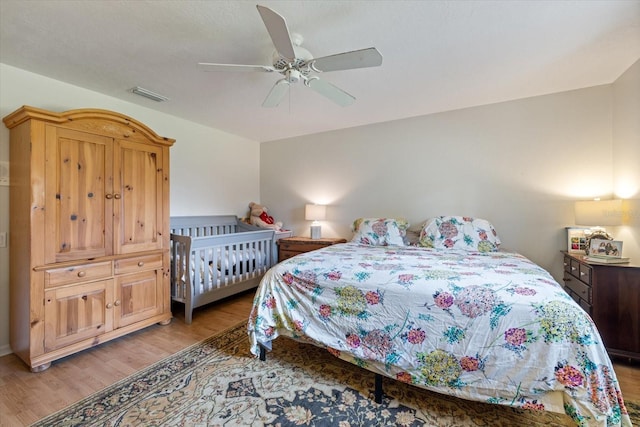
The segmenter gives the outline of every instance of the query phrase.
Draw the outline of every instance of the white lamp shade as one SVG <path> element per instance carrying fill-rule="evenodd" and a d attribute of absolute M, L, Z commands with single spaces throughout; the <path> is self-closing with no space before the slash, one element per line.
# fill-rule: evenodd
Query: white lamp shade
<path fill-rule="evenodd" d="M 306 204 L 305 207 L 305 220 L 317 221 L 326 220 L 326 205 Z"/>
<path fill-rule="evenodd" d="M 615 200 L 595 201 L 578 201 L 575 205 L 575 219 L 576 225 L 591 226 L 614 226 L 622 224 L 622 199 Z"/>

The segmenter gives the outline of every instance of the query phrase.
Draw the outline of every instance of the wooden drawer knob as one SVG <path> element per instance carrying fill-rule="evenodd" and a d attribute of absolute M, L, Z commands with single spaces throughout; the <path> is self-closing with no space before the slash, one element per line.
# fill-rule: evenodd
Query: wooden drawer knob
<path fill-rule="evenodd" d="M 85 277 L 86 276 L 86 272 L 84 271 L 79 271 L 77 274 L 78 277 L 81 278 Z"/>
<path fill-rule="evenodd" d="M 140 267 L 143 267 L 144 266 L 144 262 L 143 261 L 139 261 L 137 265 Z"/>

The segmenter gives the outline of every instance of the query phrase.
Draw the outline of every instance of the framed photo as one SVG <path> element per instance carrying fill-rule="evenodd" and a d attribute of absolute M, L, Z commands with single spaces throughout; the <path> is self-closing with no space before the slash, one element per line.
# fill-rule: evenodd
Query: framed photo
<path fill-rule="evenodd" d="M 585 249 L 587 240 L 586 232 L 589 228 L 571 227 L 566 227 L 567 233 L 567 251 L 570 253 L 575 253 L 584 254 L 586 253 Z"/>
<path fill-rule="evenodd" d="M 592 256 L 614 258 L 620 258 L 622 255 L 622 248 L 623 242 L 621 241 L 598 239 L 590 239 L 589 255 Z"/>

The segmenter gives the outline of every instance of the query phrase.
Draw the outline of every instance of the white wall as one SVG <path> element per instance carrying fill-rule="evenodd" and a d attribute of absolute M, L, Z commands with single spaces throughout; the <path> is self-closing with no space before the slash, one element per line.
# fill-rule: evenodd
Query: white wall
<path fill-rule="evenodd" d="M 623 255 L 631 257 L 633 262 L 640 265 L 640 59 L 619 77 L 613 85 L 613 150 L 614 190 L 617 196 L 628 199 L 623 208 L 623 225 L 615 230 L 614 237 L 623 241 Z"/>
<path fill-rule="evenodd" d="M 176 216 L 212 214 L 234 214 L 245 217 L 250 201 L 259 201 L 259 143 L 232 135 L 130 103 L 5 65 L 0 63 L 0 116 L 4 117 L 24 105 L 61 112 L 69 109 L 86 108 L 97 108 L 111 110 L 131 116 L 148 126 L 159 135 L 177 139 L 171 150 L 171 215 Z M 9 353 L 9 312 L 8 299 L 9 286 L 8 271 L 10 260 L 9 248 L 0 248 L 0 355 Z M 0 231 L 9 231 L 9 187 L 0 186 Z M 0 125 L 0 161 L 9 161 L 9 130 Z M 151 108 L 154 102 L 149 100 Z"/>
<path fill-rule="evenodd" d="M 557 281 L 563 277 L 560 250 L 566 249 L 565 226 L 574 225 L 574 200 L 610 194 L 612 190 L 612 99 L 611 85 L 567 92 L 325 133 L 265 143 L 261 147 L 261 198 L 274 216 L 299 235 L 308 235 L 308 222 L 304 221 L 303 207 L 306 202 L 328 203 L 328 220 L 323 223 L 323 235 L 351 238 L 350 223 L 359 216 L 403 216 L 415 225 L 434 215 L 465 215 L 486 218 L 494 224 L 505 246 L 523 254 L 552 272 Z"/>

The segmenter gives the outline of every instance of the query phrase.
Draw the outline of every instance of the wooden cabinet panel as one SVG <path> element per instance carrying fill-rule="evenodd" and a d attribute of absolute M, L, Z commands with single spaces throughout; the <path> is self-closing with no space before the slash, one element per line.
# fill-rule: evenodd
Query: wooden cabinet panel
<path fill-rule="evenodd" d="M 113 300 L 113 280 L 106 280 L 86 284 L 57 288 L 45 292 L 45 351 L 51 351 L 70 344 L 105 333 L 111 330 L 113 326 L 111 311 L 106 309 L 108 304 Z"/>
<path fill-rule="evenodd" d="M 163 173 L 162 166 L 162 152 L 160 148 L 139 143 L 124 141 L 120 141 L 116 144 L 115 163 L 115 168 L 119 173 L 115 174 L 114 185 L 117 190 L 114 211 L 114 228 L 117 232 L 114 243 L 116 252 L 121 254 L 158 249 L 162 249 L 162 205 L 158 202 L 162 200 Z"/>
<path fill-rule="evenodd" d="M 45 262 L 50 263 L 99 257 L 112 254 L 111 236 L 104 234 L 109 228 L 106 223 L 112 221 L 111 205 L 104 197 L 111 192 L 111 139 L 107 137 L 46 125 L 46 143 L 45 238 Z"/>
<path fill-rule="evenodd" d="M 161 313 L 163 308 L 161 271 L 156 270 L 119 276 L 116 280 L 117 296 L 114 304 L 115 308 L 115 328 L 122 327 L 156 315 Z"/>

